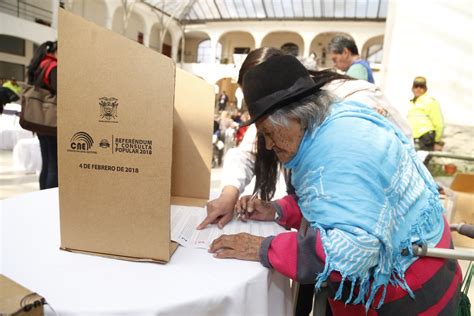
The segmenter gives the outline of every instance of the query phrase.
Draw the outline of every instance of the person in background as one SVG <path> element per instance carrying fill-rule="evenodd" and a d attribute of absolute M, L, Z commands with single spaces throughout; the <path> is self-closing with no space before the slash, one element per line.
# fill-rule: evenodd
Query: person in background
<path fill-rule="evenodd" d="M 255 123 L 268 151 L 273 151 L 285 168 L 290 169 L 295 193 L 275 202 L 243 197 L 238 208 L 245 210 L 244 218 L 263 221 L 276 221 L 282 226 L 300 229 L 264 238 L 244 233 L 221 236 L 213 241 L 209 250 L 217 258 L 233 258 L 256 261 L 302 283 L 316 282 L 316 289 L 327 281 L 329 293 L 328 300 L 333 315 L 351 315 L 420 314 L 435 315 L 441 312 L 447 315 L 454 314 L 459 297 L 458 288 L 461 283 L 461 270 L 456 260 L 416 257 L 411 251 L 412 243 L 425 243 L 428 247 L 451 248 L 452 241 L 435 183 L 428 171 L 419 160 L 410 141 L 385 118 L 369 107 L 356 102 L 336 100 L 311 78 L 307 70 L 292 56 L 274 56 L 247 71 L 242 86 L 251 117 L 249 124 Z M 302 222 L 309 223 L 306 228 L 299 227 Z"/>
<path fill-rule="evenodd" d="M 219 126 L 220 130 L 220 138 L 224 143 L 224 150 L 223 154 L 225 155 L 227 151 L 235 146 L 235 132 L 239 125 L 231 118 L 231 114 L 226 111 L 221 111 Z"/>
<path fill-rule="evenodd" d="M 9 89 L 13 92 L 18 96 L 18 100 L 22 92 L 22 89 L 20 85 L 18 85 L 17 80 L 14 78 L 10 79 L 12 80 L 8 80 L 1 86 Z"/>
<path fill-rule="evenodd" d="M 17 97 L 15 101 L 19 99 L 20 99 L 21 92 L 23 91 L 23 90 L 18 83 L 15 78 L 10 79 L 12 80 L 8 80 L 3 83 L 2 87 L 10 89 L 11 91 L 17 95 Z"/>
<path fill-rule="evenodd" d="M 231 116 L 232 120 L 236 123 L 239 124 L 241 123 L 241 119 L 242 113 L 237 109 L 236 109 L 232 112 Z"/>
<path fill-rule="evenodd" d="M 230 112 L 226 111 L 222 111 L 220 115 L 219 126 L 221 133 L 221 134 L 225 134 L 226 130 L 230 128 L 232 128 L 234 129 L 238 127 L 238 125 L 232 118 Z"/>
<path fill-rule="evenodd" d="M 57 94 L 57 42 L 47 41 L 39 46 L 35 52 L 34 55 L 27 68 L 27 76 L 28 84 L 37 86 L 49 90 L 52 94 Z M 57 135 L 45 135 L 37 133 L 40 145 L 42 160 L 42 166 L 39 179 L 40 190 L 57 187 L 58 185 L 57 148 Z"/>
<path fill-rule="evenodd" d="M 0 89 L 0 114 L 3 113 L 4 106 L 8 103 L 14 102 L 18 100 L 19 100 L 22 89 L 18 84 L 15 78 L 10 79 L 12 80 L 8 80 L 1 84 Z"/>
<path fill-rule="evenodd" d="M 366 80 L 371 83 L 374 83 L 373 73 L 368 62 L 360 58 L 357 46 L 353 39 L 343 36 L 335 36 L 331 41 L 329 46 L 332 60 L 336 68 L 345 72 L 349 76 L 356 79 Z"/>
<path fill-rule="evenodd" d="M 229 99 L 225 91 L 224 90 L 220 96 L 219 95 L 218 103 L 219 107 L 219 111 L 224 111 L 226 108 L 228 100 Z"/>
<path fill-rule="evenodd" d="M 414 97 L 410 101 L 410 107 L 407 115 L 412 131 L 416 149 L 419 150 L 431 151 L 436 150 L 442 150 L 443 146 L 441 139 L 444 127 L 443 118 L 439 103 L 432 97 L 427 95 L 427 82 L 424 77 L 418 76 L 413 80 L 412 90 Z"/>
<path fill-rule="evenodd" d="M 248 128 L 248 126 L 244 125 L 246 126 L 240 126 L 237 131 L 236 134 L 236 143 L 237 147 L 241 143 Z M 240 120 L 239 124 L 243 124 L 244 123 L 250 119 L 250 116 L 248 112 L 246 111 L 240 116 Z"/>

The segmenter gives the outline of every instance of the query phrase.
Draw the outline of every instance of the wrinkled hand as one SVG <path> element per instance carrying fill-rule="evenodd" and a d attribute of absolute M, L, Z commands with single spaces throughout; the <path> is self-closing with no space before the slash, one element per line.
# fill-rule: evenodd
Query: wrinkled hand
<path fill-rule="evenodd" d="M 264 238 L 246 233 L 240 233 L 235 235 L 223 235 L 214 240 L 209 248 L 209 252 L 214 253 L 215 258 L 234 258 L 244 260 L 255 261 L 259 261 L 259 252 L 261 244 Z"/>
<path fill-rule="evenodd" d="M 232 220 L 234 213 L 234 208 L 236 203 L 238 199 L 239 191 L 234 187 L 225 187 L 221 194 L 218 198 L 207 203 L 207 217 L 197 226 L 197 230 L 205 228 L 208 224 L 217 224 L 219 228 L 223 228 L 228 222 Z"/>
<path fill-rule="evenodd" d="M 276 211 L 272 205 L 271 202 L 267 202 L 260 199 L 254 199 L 252 200 L 250 195 L 244 196 L 236 203 L 235 208 L 236 213 L 240 215 L 240 220 L 246 221 L 249 219 L 253 220 L 266 221 L 272 221 L 275 219 L 275 215 Z"/>

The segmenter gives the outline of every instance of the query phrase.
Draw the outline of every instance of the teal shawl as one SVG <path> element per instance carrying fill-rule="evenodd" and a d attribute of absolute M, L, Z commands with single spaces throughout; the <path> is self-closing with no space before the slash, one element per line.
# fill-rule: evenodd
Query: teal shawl
<path fill-rule="evenodd" d="M 366 310 L 370 307 L 377 291 L 383 287 L 382 296 L 378 307 L 382 306 L 388 284 L 400 285 L 414 297 L 404 278 L 405 271 L 417 258 L 412 255 L 412 242 L 425 242 L 430 246 L 436 245 L 441 238 L 444 227 L 443 208 L 440 203 L 436 185 L 428 171 L 417 157 L 413 147 L 403 134 L 387 120 L 365 105 L 356 102 L 347 101 L 333 104 L 330 113 L 320 126 L 305 134 L 295 155 L 284 167 L 292 169 L 292 181 L 299 199 L 298 203 L 303 215 L 314 229 L 319 229 L 326 256 L 325 269 L 316 276 L 316 287 L 320 287 L 333 270 L 342 274 L 342 281 L 334 298 L 340 300 L 344 281 L 351 281 L 351 291 L 346 303 L 365 304 Z M 354 285 L 359 286 L 359 294 L 353 298 Z M 402 249 L 409 250 L 409 256 L 401 256 Z"/>

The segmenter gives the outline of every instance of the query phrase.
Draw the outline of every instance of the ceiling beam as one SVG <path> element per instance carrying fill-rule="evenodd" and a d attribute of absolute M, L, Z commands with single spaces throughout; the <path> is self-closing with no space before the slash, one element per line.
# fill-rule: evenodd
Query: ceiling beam
<path fill-rule="evenodd" d="M 378 3 L 377 16 L 375 17 L 379 18 L 380 17 L 381 5 L 381 0 L 379 0 Z"/>
<path fill-rule="evenodd" d="M 223 18 L 220 10 L 216 2 L 216 0 L 213 0 L 213 2 L 216 8 L 219 15 L 220 20 L 221 19 Z"/>
<path fill-rule="evenodd" d="M 265 18 L 268 18 L 269 17 L 268 14 L 265 4 L 264 0 L 261 0 L 265 15 Z"/>
<path fill-rule="evenodd" d="M 244 1 L 239 2 L 241 3 L 244 9 L 245 13 L 247 17 L 245 18 L 250 18 L 249 14 L 246 7 L 244 3 Z M 254 2 L 252 1 L 251 1 L 252 3 Z M 234 1 L 235 3 L 235 0 Z"/>
<path fill-rule="evenodd" d="M 233 5 L 238 18 L 241 19 L 241 17 L 239 12 L 237 8 L 237 6 L 235 2 L 235 0 L 232 0 L 232 3 Z"/>
<path fill-rule="evenodd" d="M 291 9 L 293 17 L 293 18 L 296 17 L 294 6 L 294 0 L 291 0 Z M 282 6 L 283 8 L 283 4 L 282 2 Z M 284 7 L 283 10 L 284 12 Z"/>

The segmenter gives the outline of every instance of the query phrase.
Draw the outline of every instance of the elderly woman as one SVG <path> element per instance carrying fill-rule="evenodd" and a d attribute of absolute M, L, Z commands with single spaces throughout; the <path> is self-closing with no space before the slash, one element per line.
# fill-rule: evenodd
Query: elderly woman
<path fill-rule="evenodd" d="M 243 78 L 243 92 L 251 117 L 250 124 L 255 122 L 259 133 L 264 136 L 266 148 L 274 151 L 281 163 L 292 171 L 292 180 L 297 198 L 290 196 L 273 203 L 245 198 L 240 203 L 248 218 L 254 220 L 275 220 L 282 225 L 298 229 L 302 220 L 309 222 L 309 227 L 298 232 L 289 232 L 266 238 L 243 234 L 221 236 L 212 243 L 210 250 L 219 258 L 234 258 L 259 261 L 265 266 L 276 270 L 302 283 L 316 282 L 316 288 L 327 280 L 330 291 L 330 306 L 334 315 L 372 315 L 396 313 L 431 315 L 441 313 L 450 315 L 454 313 L 458 297 L 457 291 L 462 276 L 457 261 L 414 257 L 411 251 L 411 243 L 425 243 L 430 247 L 451 247 L 450 231 L 444 220 L 436 186 L 429 173 L 418 160 L 410 142 L 384 118 L 368 107 L 348 101 L 334 104 L 330 95 L 319 90 L 305 68 L 293 56 L 275 56 L 249 70 Z"/>

